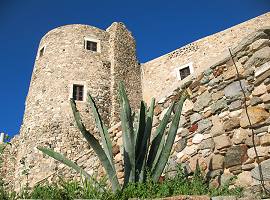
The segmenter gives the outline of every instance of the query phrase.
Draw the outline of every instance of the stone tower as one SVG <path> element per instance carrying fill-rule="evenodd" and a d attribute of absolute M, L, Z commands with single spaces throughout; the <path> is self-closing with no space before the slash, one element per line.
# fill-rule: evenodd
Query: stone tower
<path fill-rule="evenodd" d="M 94 120 L 90 109 L 86 101 L 86 92 L 89 91 L 95 100 L 105 124 L 109 126 L 119 121 L 119 115 L 117 97 L 117 84 L 122 79 L 125 83 L 132 107 L 136 109 L 142 97 L 141 91 L 140 68 L 137 60 L 135 42 L 131 34 L 122 23 L 113 23 L 106 31 L 90 26 L 77 24 L 64 26 L 51 30 L 42 38 L 40 42 L 27 98 L 26 100 L 24 117 L 20 132 L 20 141 L 15 172 L 18 179 L 16 179 L 16 188 L 27 181 L 32 185 L 53 174 L 59 167 L 59 163 L 49 158 L 42 159 L 43 155 L 35 148 L 38 146 L 46 146 L 62 153 L 72 160 L 84 156 L 88 158 L 84 165 L 89 168 L 90 173 L 98 169 L 98 160 L 91 151 L 79 132 L 75 126 L 69 102 L 70 97 L 75 98 L 85 124 L 88 129 L 95 133 Z"/>

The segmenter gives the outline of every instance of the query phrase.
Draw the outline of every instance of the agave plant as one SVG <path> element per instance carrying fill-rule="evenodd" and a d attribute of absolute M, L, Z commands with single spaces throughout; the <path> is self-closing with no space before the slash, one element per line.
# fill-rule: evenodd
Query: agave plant
<path fill-rule="evenodd" d="M 144 182 L 146 179 L 146 172 L 149 171 L 151 179 L 155 182 L 157 182 L 163 171 L 168 160 L 175 138 L 179 124 L 183 104 L 189 94 L 186 91 L 182 92 L 180 99 L 177 103 L 173 103 L 168 109 L 155 132 L 152 141 L 150 141 L 151 135 L 155 100 L 152 99 L 149 109 L 142 100 L 140 107 L 140 110 L 138 116 L 138 122 L 134 124 L 134 117 L 124 87 L 123 83 L 119 83 L 120 114 L 123 142 L 124 178 L 124 188 L 128 183 L 137 182 Z M 82 134 L 93 149 L 104 167 L 112 186 L 113 191 L 121 189 L 117 176 L 112 153 L 112 143 L 107 128 L 102 121 L 96 105 L 90 94 L 87 95 L 87 100 L 91 107 L 95 119 L 96 125 L 99 130 L 102 144 L 100 144 L 98 139 L 86 129 L 83 123 L 79 112 L 77 109 L 75 101 L 72 98 L 70 101 L 74 116 L 77 126 Z M 46 148 L 38 147 L 39 150 L 79 172 L 87 178 L 91 180 L 91 176 L 85 171 L 73 162 L 69 160 L 62 155 Z M 169 122 L 174 108 L 175 112 L 169 130 L 165 131 Z"/>

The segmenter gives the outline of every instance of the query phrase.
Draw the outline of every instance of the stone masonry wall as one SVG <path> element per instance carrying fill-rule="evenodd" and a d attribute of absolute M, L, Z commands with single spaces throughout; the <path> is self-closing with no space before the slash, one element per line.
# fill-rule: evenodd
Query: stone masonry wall
<path fill-rule="evenodd" d="M 251 120 L 252 126 L 250 126 L 245 110 L 244 97 L 237 76 L 236 70 L 230 57 L 221 60 L 204 71 L 196 77 L 179 86 L 179 88 L 170 93 L 159 101 L 155 108 L 154 126 L 157 126 L 160 120 L 164 115 L 167 110 L 169 105 L 178 98 L 177 94 L 181 91 L 181 88 L 189 88 L 192 92 L 191 98 L 185 102 L 180 122 L 181 126 L 178 130 L 173 151 L 169 163 L 168 170 L 172 170 L 177 163 L 185 163 L 190 171 L 194 171 L 197 161 L 207 176 L 212 179 L 212 184 L 216 186 L 224 182 L 236 174 L 237 178 L 233 184 L 246 187 L 259 185 L 259 179 L 258 166 L 252 140 L 252 129 L 254 130 L 255 136 L 255 145 L 259 155 L 259 160 L 263 170 L 263 176 L 266 181 L 267 187 L 270 187 L 270 110 L 270 27 L 260 30 L 250 35 L 240 43 L 237 47 L 232 50 L 236 64 L 240 74 L 240 81 L 246 95 L 247 110 Z"/>
<path fill-rule="evenodd" d="M 142 99 L 141 74 L 140 67 L 136 55 L 136 44 L 134 39 L 131 33 L 127 29 L 124 24 L 120 23 L 113 23 L 107 30 L 110 34 L 110 42 L 111 50 L 110 54 L 111 62 L 111 97 L 112 101 L 111 122 L 112 125 L 119 122 L 119 116 L 118 89 L 118 85 L 120 81 L 123 81 L 125 85 L 127 93 L 129 97 L 131 106 L 134 109 L 138 108 L 139 103 Z"/>
<path fill-rule="evenodd" d="M 223 54 L 228 52 L 228 47 L 231 47 L 239 43 L 242 39 L 252 32 L 264 26 L 270 26 L 270 12 L 262 15 L 225 30 L 201 39 L 160 57 L 142 64 L 142 68 L 143 76 L 142 80 L 143 92 L 143 99 L 148 102 L 149 102 L 152 97 L 159 98 L 165 95 L 169 91 L 176 87 L 178 85 L 182 82 L 177 78 L 175 69 L 181 66 L 189 63 L 193 63 L 193 67 L 195 72 L 195 76 L 204 70 L 212 63 L 217 62 L 216 58 L 219 59 L 224 56 Z"/>
<path fill-rule="evenodd" d="M 69 101 L 71 94 L 73 84 L 82 84 L 89 93 L 93 96 L 102 118 L 108 127 L 111 121 L 111 113 L 117 104 L 112 97 L 116 92 L 112 80 L 116 84 L 121 78 L 125 80 L 130 79 L 131 83 L 126 85 L 128 91 L 134 91 L 134 93 L 129 92 L 129 97 L 132 101 L 133 106 L 135 101 L 141 100 L 141 95 L 133 95 L 141 93 L 140 71 L 135 52 L 135 42 L 131 35 L 122 23 L 113 23 L 117 30 L 106 31 L 86 25 L 67 25 L 54 29 L 46 34 L 42 39 L 39 46 L 39 50 L 44 47 L 44 52 L 42 56 L 37 55 L 25 107 L 25 113 L 19 136 L 16 140 L 17 145 L 11 147 L 10 152 L 17 152 L 11 155 L 15 159 L 14 167 L 10 171 L 15 177 L 14 182 L 10 182 L 9 187 L 19 189 L 27 183 L 31 186 L 48 178 L 52 180 L 59 175 L 64 175 L 68 178 L 79 177 L 69 169 L 61 170 L 64 166 L 58 162 L 44 155 L 36 149 L 37 146 L 49 147 L 63 154 L 68 158 L 72 160 L 77 161 L 91 174 L 97 174 L 102 177 L 103 171 L 97 158 L 75 125 Z M 97 131 L 94 120 L 89 105 L 85 101 L 77 101 L 77 105 L 87 129 L 98 137 Z M 89 51 L 84 48 L 84 38 L 93 38 L 100 41 L 100 52 Z M 121 35 L 122 39 L 117 37 L 112 37 L 115 33 Z M 111 68 L 118 70 L 119 72 L 112 73 Z M 7 164 L 11 164 L 9 159 L 5 159 Z M 114 112 L 112 116 L 117 116 L 119 113 Z M 12 140 L 12 144 L 16 141 Z"/>

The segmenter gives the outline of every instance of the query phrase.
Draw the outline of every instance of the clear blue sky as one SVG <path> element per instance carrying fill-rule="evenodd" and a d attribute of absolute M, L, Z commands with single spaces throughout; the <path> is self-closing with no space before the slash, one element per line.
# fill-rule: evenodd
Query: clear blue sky
<path fill-rule="evenodd" d="M 169 52 L 193 41 L 222 30 L 267 12 L 270 11 L 270 0 L 181 0 L 120 0 L 48 0 L 0 0 L 0 71 L 1 77 L 0 81 L 1 85 L 0 112 L 0 130 L 5 132 L 12 136 L 18 133 L 22 121 L 24 109 L 24 104 L 27 93 L 39 41 L 44 34 L 50 30 L 61 25 L 77 23 L 92 25 L 104 29 L 110 25 L 113 21 L 122 21 L 133 33 L 136 39 L 138 56 L 140 62 L 144 62 Z"/>

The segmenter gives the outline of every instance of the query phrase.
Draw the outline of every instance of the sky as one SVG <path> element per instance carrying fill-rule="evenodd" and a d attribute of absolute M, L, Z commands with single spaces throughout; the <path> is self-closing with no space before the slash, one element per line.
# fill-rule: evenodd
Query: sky
<path fill-rule="evenodd" d="M 140 62 L 142 63 L 167 53 L 196 40 L 220 31 L 270 11 L 270 0 L 166 0 L 95 0 L 47 0 L 43 1 L 35 0 L 0 0 L 0 82 L 1 86 L 0 99 L 0 132 L 4 132 L 12 136 L 19 133 L 20 126 L 23 118 L 25 100 L 27 95 L 35 58 L 40 39 L 45 33 L 54 28 L 62 25 L 79 23 L 95 26 L 102 29 L 106 29 L 112 22 L 117 21 L 124 22 L 135 38 L 137 43 L 137 55 Z"/>

